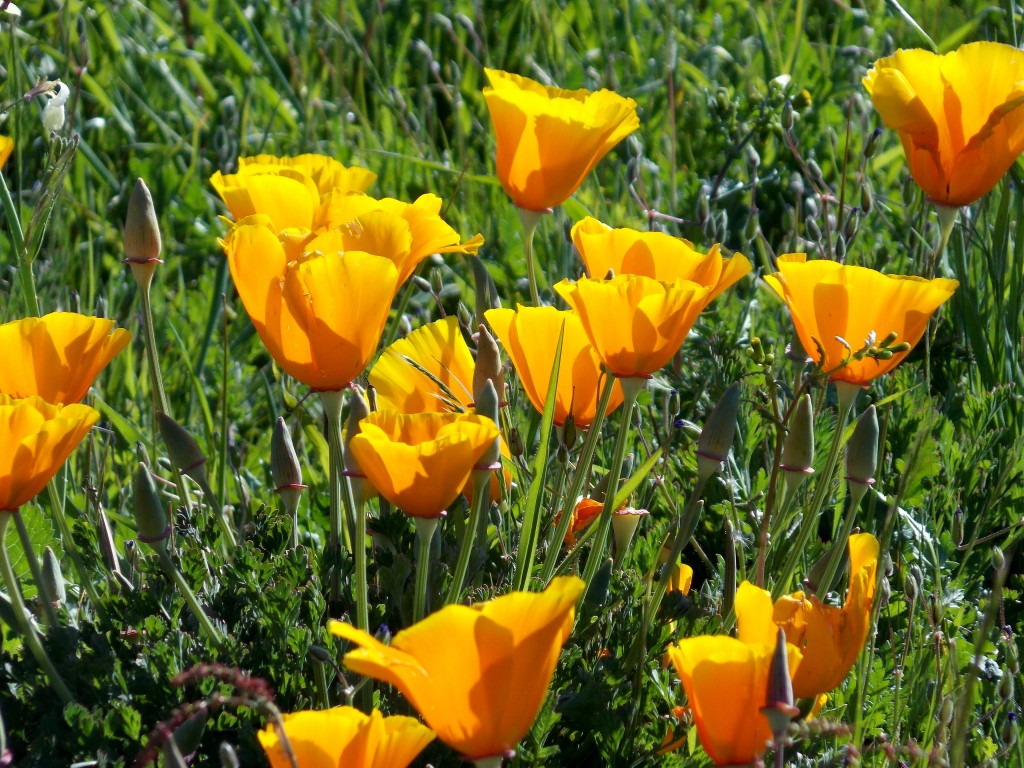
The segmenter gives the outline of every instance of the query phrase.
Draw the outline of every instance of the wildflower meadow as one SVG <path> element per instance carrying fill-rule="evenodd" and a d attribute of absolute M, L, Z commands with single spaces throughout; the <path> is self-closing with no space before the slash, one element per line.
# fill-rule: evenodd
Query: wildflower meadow
<path fill-rule="evenodd" d="M 1019 766 L 1024 564 L 1024 205 L 1024 7 L 1014 2 L 908 0 L 494 1 L 118 0 L 95 3 L 2 0 L 0 21 L 0 766 L 349 768 L 423 766 Z"/>

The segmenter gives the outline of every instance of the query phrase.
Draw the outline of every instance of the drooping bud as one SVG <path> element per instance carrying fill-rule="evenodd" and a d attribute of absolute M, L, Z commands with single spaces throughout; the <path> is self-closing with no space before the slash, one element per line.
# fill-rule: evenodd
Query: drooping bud
<path fill-rule="evenodd" d="M 799 715 L 799 710 L 794 704 L 793 692 L 788 663 L 788 650 L 785 632 L 780 626 L 777 631 L 777 637 L 769 674 L 766 704 L 760 711 L 767 718 L 774 737 L 777 742 L 784 737 L 792 720 Z"/>
<path fill-rule="evenodd" d="M 702 480 L 706 480 L 713 474 L 719 470 L 726 459 L 733 443 L 740 400 L 740 388 L 738 383 L 734 383 L 728 388 L 707 418 L 698 440 L 696 454 L 697 454 L 699 474 Z"/>
<path fill-rule="evenodd" d="M 870 213 L 873 207 L 873 195 L 870 187 L 866 182 L 862 184 L 860 191 L 860 207 L 864 214 L 866 215 Z"/>
<path fill-rule="evenodd" d="M 46 600 L 52 604 L 59 605 L 66 602 L 66 596 L 65 581 L 62 574 L 59 561 L 51 548 L 48 546 L 44 549 L 42 575 L 42 585 Z"/>
<path fill-rule="evenodd" d="M 504 383 L 499 348 L 497 343 L 484 324 L 480 324 L 476 335 L 477 347 L 477 356 L 474 370 L 473 383 L 473 390 L 474 400 L 479 398 L 485 382 L 491 381 L 499 398 L 504 395 Z"/>
<path fill-rule="evenodd" d="M 137 530 L 137 539 L 155 549 L 165 548 L 171 529 L 168 518 L 151 472 L 145 465 L 140 463 L 137 468 L 133 480 L 133 507 Z"/>
<path fill-rule="evenodd" d="M 508 437 L 509 449 L 511 456 L 518 458 L 525 453 L 525 447 L 520 433 L 517 427 L 512 427 L 508 433 Z"/>
<path fill-rule="evenodd" d="M 138 177 L 129 200 L 127 214 L 124 227 L 124 239 L 125 263 L 129 265 L 140 290 L 148 290 L 151 283 L 156 266 L 161 263 L 160 255 L 162 246 L 159 225 L 151 193 L 144 181 Z"/>
<path fill-rule="evenodd" d="M 870 405 L 858 420 L 847 447 L 847 480 L 850 486 L 851 499 L 854 510 L 870 486 L 874 484 L 874 474 L 877 463 L 879 432 L 879 427 L 875 405 Z"/>
<path fill-rule="evenodd" d="M 165 413 L 159 412 L 158 417 L 159 430 L 172 464 L 184 475 L 197 479 L 204 473 L 204 465 L 207 460 L 201 448 L 188 431 Z"/>
<path fill-rule="evenodd" d="M 571 451 L 576 442 L 578 434 L 574 418 L 571 412 L 570 412 L 562 426 L 560 433 L 561 437 L 560 442 L 561 447 L 565 447 L 566 451 Z"/>
<path fill-rule="evenodd" d="M 785 473 L 787 492 L 792 493 L 813 473 L 814 443 L 813 408 L 810 394 L 805 394 L 798 401 L 788 424 L 789 431 L 784 442 L 780 467 Z"/>

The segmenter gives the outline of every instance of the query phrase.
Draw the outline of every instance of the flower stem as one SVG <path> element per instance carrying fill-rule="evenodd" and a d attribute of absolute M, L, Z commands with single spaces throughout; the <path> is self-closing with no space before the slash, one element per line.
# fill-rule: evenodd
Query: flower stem
<path fill-rule="evenodd" d="M 365 503 L 361 499 L 358 503 L 352 498 L 351 485 L 347 476 L 342 479 L 341 485 L 343 493 L 348 489 L 346 503 L 350 508 L 355 507 L 355 535 L 353 544 L 355 564 L 354 583 L 357 619 L 357 627 L 368 632 L 369 628 L 366 540 L 367 536 L 367 513 Z"/>
<path fill-rule="evenodd" d="M 199 603 L 197 598 L 174 563 L 166 547 L 161 544 L 154 548 L 158 556 L 158 560 L 162 569 L 174 582 L 194 617 L 195 617 L 203 631 L 216 648 L 220 649 L 223 642 L 222 635 L 209 618 Z"/>
<path fill-rule="evenodd" d="M 330 592 L 333 599 L 337 599 L 340 595 L 342 540 L 347 549 L 351 550 L 351 537 L 347 521 L 343 511 L 343 486 L 348 483 L 348 479 L 344 474 L 344 467 L 341 416 L 343 399 L 343 390 L 321 391 L 319 395 L 328 421 L 327 425 L 329 448 L 330 517 L 329 550 L 334 560 L 334 566 Z M 349 498 L 351 498 L 351 486 L 349 485 Z"/>
<path fill-rule="evenodd" d="M 646 383 L 646 379 L 638 377 L 626 377 L 620 379 L 624 396 L 621 424 L 608 473 L 609 480 L 603 508 L 601 512 L 595 537 L 583 573 L 583 579 L 586 585 L 584 596 L 606 554 L 610 529 L 615 505 L 615 499 L 621 479 L 620 474 L 626 451 L 633 409 L 639 395 Z"/>
<path fill-rule="evenodd" d="M 524 252 L 527 268 L 528 281 L 532 305 L 536 307 L 541 306 L 537 285 L 534 249 L 534 236 L 543 212 L 532 211 L 521 208 L 517 208 L 524 235 Z"/>
<path fill-rule="evenodd" d="M 24 521 L 20 511 L 16 511 L 10 514 L 14 519 L 23 550 L 28 563 L 32 578 L 36 586 L 38 596 L 42 605 L 47 627 L 58 627 L 60 623 L 53 605 L 49 601 L 43 589 L 42 573 Z"/>
<path fill-rule="evenodd" d="M 413 621 L 418 622 L 426 615 L 430 554 L 430 547 L 432 539 L 440 518 L 422 518 L 418 517 L 414 519 L 416 528 L 417 540 L 416 566 L 417 570 L 416 589 L 414 599 Z"/>
<path fill-rule="evenodd" d="M 836 538 L 824 573 L 818 585 L 816 592 L 818 598 L 823 600 L 825 596 L 831 588 L 840 569 L 847 546 L 847 542 L 853 530 L 857 510 L 869 486 L 865 483 L 851 483 L 849 492 L 850 504 L 840 535 Z"/>
<path fill-rule="evenodd" d="M 69 555 L 77 575 L 79 584 L 91 602 L 93 609 L 100 618 L 105 620 L 107 616 L 96 596 L 95 587 L 78 551 L 64 512 L 64 505 L 57 486 L 56 477 L 49 481 L 47 488 L 50 500 L 50 509 L 57 524 L 65 553 Z"/>
<path fill-rule="evenodd" d="M 19 269 L 19 281 L 27 314 L 31 316 L 40 316 L 39 305 L 32 268 L 32 261 L 24 238 L 24 234 L 18 212 L 3 174 L 0 174 L 0 203 L 7 221 L 14 251 L 18 254 L 20 262 Z"/>
<path fill-rule="evenodd" d="M 490 471 L 475 470 L 473 474 L 473 499 L 468 520 L 464 526 L 463 534 L 456 566 L 453 577 L 445 603 L 450 604 L 459 602 L 476 536 L 478 522 L 489 499 L 490 479 L 491 475 Z"/>
<path fill-rule="evenodd" d="M 37 630 L 29 619 L 28 610 L 22 598 L 18 582 L 8 557 L 6 545 L 6 532 L 13 514 L 6 512 L 0 514 L 0 566 L 18 626 L 26 643 L 65 706 L 75 702 L 73 697 L 44 648 Z"/>

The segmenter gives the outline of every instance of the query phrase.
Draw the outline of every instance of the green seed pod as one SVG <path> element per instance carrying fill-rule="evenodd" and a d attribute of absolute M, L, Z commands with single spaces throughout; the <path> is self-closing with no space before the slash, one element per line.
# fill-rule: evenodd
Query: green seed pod
<path fill-rule="evenodd" d="M 171 530 L 168 518 L 151 472 L 145 465 L 140 463 L 137 468 L 133 479 L 134 515 L 136 523 L 138 540 L 155 548 L 164 548 Z"/>

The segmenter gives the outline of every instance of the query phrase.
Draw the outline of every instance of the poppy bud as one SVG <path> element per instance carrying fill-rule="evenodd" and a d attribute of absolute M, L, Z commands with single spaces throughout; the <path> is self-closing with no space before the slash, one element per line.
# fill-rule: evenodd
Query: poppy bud
<path fill-rule="evenodd" d="M 805 394 L 799 400 L 790 418 L 788 427 L 789 431 L 784 442 L 780 468 L 785 472 L 788 493 L 792 493 L 813 472 L 814 442 L 813 407 L 810 395 Z"/>
<path fill-rule="evenodd" d="M 858 503 L 870 485 L 874 484 L 874 474 L 877 463 L 879 428 L 875 406 L 871 405 L 864 412 L 858 420 L 847 447 L 847 480 L 850 484 L 851 494 L 857 494 L 855 499 Z"/>
<path fill-rule="evenodd" d="M 206 457 L 198 444 L 187 430 L 165 413 L 159 412 L 158 417 L 159 430 L 172 464 L 184 475 L 197 479 L 203 471 L 203 466 L 206 461 Z"/>
<path fill-rule="evenodd" d="M 788 650 L 785 632 L 780 626 L 777 631 L 777 638 L 770 666 L 766 704 L 760 711 L 768 719 L 771 731 L 776 741 L 781 740 L 785 735 L 792 720 L 799 714 L 799 709 L 794 704 L 793 692 L 788 663 Z"/>
<path fill-rule="evenodd" d="M 487 329 L 486 325 L 480 324 L 476 335 L 477 345 L 477 357 L 473 377 L 473 394 L 475 400 L 480 397 L 485 382 L 490 381 L 499 397 L 504 393 L 504 386 L 499 349 L 497 343 Z"/>
<path fill-rule="evenodd" d="M 52 604 L 58 605 L 66 602 L 66 596 L 65 581 L 62 574 L 59 561 L 51 548 L 47 546 L 44 551 L 42 575 L 42 585 L 45 599 Z"/>
<path fill-rule="evenodd" d="M 136 470 L 133 481 L 133 494 L 134 498 L 133 509 L 136 523 L 138 540 L 149 545 L 154 549 L 165 548 L 171 530 L 167 515 L 152 475 L 147 467 L 140 463 Z"/>
<path fill-rule="evenodd" d="M 159 226 L 151 193 L 144 181 L 138 178 L 129 199 L 127 215 L 125 220 L 123 244 L 126 257 L 125 261 L 130 267 L 141 291 L 149 288 L 157 264 L 161 263 L 160 256 L 162 246 Z"/>
<path fill-rule="evenodd" d="M 734 437 L 740 398 L 740 388 L 738 383 L 734 383 L 728 388 L 707 418 L 697 443 L 698 466 L 700 475 L 705 480 L 719 470 L 728 456 Z"/>

